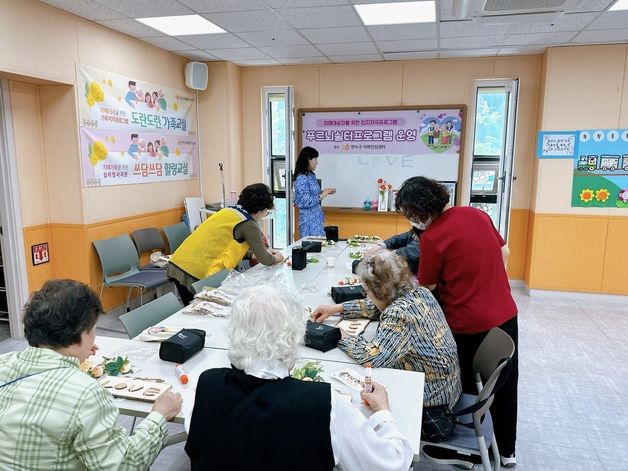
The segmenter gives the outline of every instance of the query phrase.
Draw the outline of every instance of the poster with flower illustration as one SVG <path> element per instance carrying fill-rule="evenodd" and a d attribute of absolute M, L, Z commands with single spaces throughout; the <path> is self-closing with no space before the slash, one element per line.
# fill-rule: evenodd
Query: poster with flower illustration
<path fill-rule="evenodd" d="M 78 64 L 77 73 L 81 160 L 84 186 L 102 186 L 171 181 L 198 177 L 198 162 L 196 110 L 196 97 L 192 92 L 168 88 L 164 86 Z"/>
<path fill-rule="evenodd" d="M 599 207 L 628 208 L 628 129 L 598 129 L 596 130 L 581 130 L 577 131 L 578 140 L 573 169 L 573 179 L 571 203 L 572 207 Z"/>

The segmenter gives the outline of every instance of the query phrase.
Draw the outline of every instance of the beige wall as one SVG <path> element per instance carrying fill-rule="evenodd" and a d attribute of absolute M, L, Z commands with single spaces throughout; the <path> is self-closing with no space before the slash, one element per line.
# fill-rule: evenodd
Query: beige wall
<path fill-rule="evenodd" d="M 276 67 L 244 68 L 242 74 L 244 180 L 248 183 L 259 180 L 262 174 L 261 86 L 293 85 L 295 96 L 295 108 L 388 106 L 450 104 L 466 104 L 471 117 L 474 103 L 473 86 L 475 79 L 519 78 L 521 83 L 517 127 L 515 170 L 518 179 L 513 186 L 513 208 L 528 208 L 530 199 L 531 170 L 534 157 L 535 132 L 541 60 L 540 56 L 518 56 L 516 57 L 439 60 L 398 62 Z M 469 181 L 469 165 L 471 146 L 467 144 L 465 150 L 465 171 L 462 181 Z M 472 142 L 471 124 L 467 118 L 466 143 Z M 464 188 L 463 198 L 468 199 L 468 189 Z"/>
<path fill-rule="evenodd" d="M 628 294 L 628 285 L 623 281 L 628 274 L 628 254 L 625 249 L 625 241 L 628 236 L 628 214 L 624 208 L 571 208 L 573 161 L 569 159 L 543 159 L 535 162 L 533 203 L 530 218 L 524 278 L 530 288 Z M 616 45 L 549 48 L 544 58 L 539 119 L 539 130 L 562 130 L 628 128 L 628 45 Z"/>
<path fill-rule="evenodd" d="M 73 223 L 84 224 L 180 207 L 184 196 L 196 196 L 200 194 L 199 180 L 97 188 L 82 188 L 79 156 L 76 99 L 74 86 L 33 86 L 13 82 L 11 88 L 14 113 L 17 154 L 20 167 L 19 179 L 25 225 L 49 223 Z M 15 46 L 0 48 L 0 73 L 20 74 L 26 81 L 33 77 L 74 85 L 76 80 L 75 64 L 80 63 L 174 88 L 185 89 L 183 72 L 186 59 L 140 41 L 32 0 L 0 0 L 0 44 Z M 47 206 L 42 200 L 43 193 L 47 191 Z M 33 142 L 35 133 L 39 143 Z M 46 181 L 42 184 L 42 170 Z M 40 169 L 33 173 L 33 167 Z"/>

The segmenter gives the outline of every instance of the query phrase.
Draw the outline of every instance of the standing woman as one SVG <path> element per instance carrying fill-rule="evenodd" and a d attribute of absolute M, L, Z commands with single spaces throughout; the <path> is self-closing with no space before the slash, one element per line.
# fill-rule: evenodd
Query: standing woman
<path fill-rule="evenodd" d="M 444 186 L 433 180 L 423 177 L 412 177 L 404 182 L 396 197 L 395 206 L 417 229 L 424 230 L 419 240 L 420 254 L 418 277 L 419 284 L 433 291 L 437 289 L 439 299 L 446 318 L 456 341 L 461 371 L 463 392 L 477 394 L 473 376 L 473 356 L 484 338 L 493 327 L 500 327 L 514 340 L 515 348 L 510 375 L 501 390 L 496 393 L 491 409 L 496 439 L 500 450 L 502 464 L 507 467 L 516 466 L 515 451 L 517 416 L 518 349 L 517 307 L 512 297 L 505 267 L 509 252 L 508 246 L 494 226 L 489 216 L 478 209 L 470 207 L 453 207 L 449 205 L 449 193 Z M 428 450 L 424 449 L 426 455 L 433 459 Z"/>
<path fill-rule="evenodd" d="M 299 208 L 299 231 L 300 237 L 313 236 L 324 236 L 324 230 L 323 225 L 324 219 L 321 204 L 322 200 L 327 196 L 336 192 L 336 188 L 325 188 L 322 192 L 314 172 L 318 163 L 319 152 L 312 147 L 306 146 L 301 151 L 296 162 L 294 177 L 294 205 Z"/>

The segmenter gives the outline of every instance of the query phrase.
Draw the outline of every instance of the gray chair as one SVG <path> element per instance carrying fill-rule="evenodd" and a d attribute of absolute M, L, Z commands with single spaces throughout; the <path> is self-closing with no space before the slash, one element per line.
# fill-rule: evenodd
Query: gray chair
<path fill-rule="evenodd" d="M 134 338 L 147 328 L 155 325 L 180 310 L 183 306 L 174 293 L 170 292 L 156 299 L 119 317 L 130 339 Z"/>
<path fill-rule="evenodd" d="M 514 342 L 507 333 L 498 328 L 493 328 L 487 335 L 476 352 L 473 361 L 473 365 L 478 395 L 474 395 L 463 393 L 453 409 L 453 413 L 457 416 L 457 423 L 455 427 L 453 436 L 447 441 L 437 443 L 421 442 L 422 448 L 429 447 L 445 448 L 469 454 L 480 455 L 484 471 L 492 471 L 488 450 L 489 445 L 495 458 L 494 470 L 500 470 L 499 449 L 494 435 L 491 415 L 489 409 L 493 401 L 495 388 L 498 383 L 502 384 L 510 372 L 508 367 L 515 350 Z M 429 460 L 438 462 L 427 454 Z"/>
<path fill-rule="evenodd" d="M 140 272 L 139 265 L 139 257 L 129 234 L 125 234 L 109 239 L 92 241 L 96 250 L 102 266 L 103 280 L 100 292 L 101 298 L 104 287 L 127 287 L 128 289 L 125 307 L 129 311 L 129 301 L 132 289 L 137 287 L 140 297 L 140 304 L 144 303 L 142 297 L 145 290 L 150 289 L 155 289 L 170 283 L 164 271 L 149 270 Z"/>
<path fill-rule="evenodd" d="M 191 233 L 188 227 L 184 222 L 182 222 L 172 225 L 164 226 L 163 229 L 167 239 L 169 248 L 170 254 L 174 253 L 175 251 L 181 244 Z"/>
<path fill-rule="evenodd" d="M 226 279 L 230 272 L 230 270 L 224 269 L 220 271 L 203 279 L 197 281 L 191 284 L 196 294 L 202 291 L 204 287 L 209 287 L 216 288 L 220 287 L 222 282 Z"/>
<path fill-rule="evenodd" d="M 139 257 L 144 253 L 151 254 L 156 251 L 165 251 L 165 243 L 159 229 L 152 227 L 135 230 L 131 233 L 131 237 L 136 247 Z M 140 270 L 160 270 L 165 271 L 165 267 L 161 267 L 152 263 L 140 267 Z"/>

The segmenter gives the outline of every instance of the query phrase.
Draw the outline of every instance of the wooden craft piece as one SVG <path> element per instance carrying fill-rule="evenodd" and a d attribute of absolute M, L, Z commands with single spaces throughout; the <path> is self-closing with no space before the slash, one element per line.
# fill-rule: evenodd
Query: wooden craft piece
<path fill-rule="evenodd" d="M 153 381 L 146 381 L 135 378 L 123 377 L 112 377 L 110 376 L 102 381 L 103 386 L 112 393 L 115 397 L 138 400 L 142 401 L 153 402 L 165 392 L 171 388 L 171 384 L 165 382 L 160 378 L 149 378 Z"/>
<path fill-rule="evenodd" d="M 346 319 L 341 321 L 335 326 L 342 329 L 350 335 L 352 336 L 356 336 L 362 333 L 366 328 L 370 321 L 369 319 Z"/>

